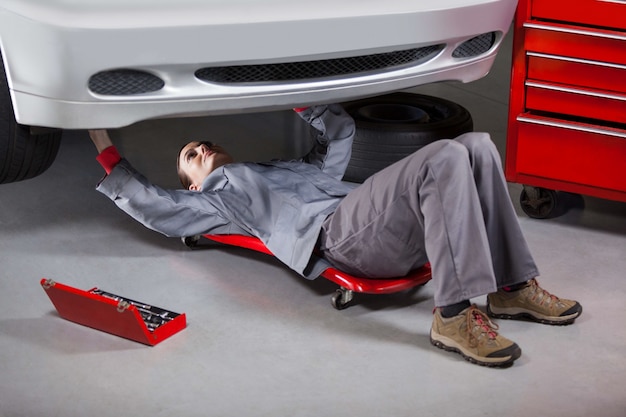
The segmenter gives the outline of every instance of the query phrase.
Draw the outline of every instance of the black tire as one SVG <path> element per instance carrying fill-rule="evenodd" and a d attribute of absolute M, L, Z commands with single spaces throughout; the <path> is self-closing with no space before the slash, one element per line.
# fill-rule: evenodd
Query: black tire
<path fill-rule="evenodd" d="M 62 130 L 50 130 L 40 134 L 32 134 L 30 127 L 18 124 L 15 119 L 6 76 L 3 59 L 0 52 L 0 184 L 19 181 L 35 177 L 47 170 L 56 157 L 59 147 L 62 134 Z"/>
<path fill-rule="evenodd" d="M 468 110 L 458 104 L 441 98 L 411 93 L 395 93 L 382 96 L 344 103 L 343 106 L 356 122 L 356 131 L 352 151 L 352 156 L 344 177 L 345 181 L 360 183 L 375 173 L 432 142 L 441 139 L 450 139 L 473 130 L 473 120 Z"/>

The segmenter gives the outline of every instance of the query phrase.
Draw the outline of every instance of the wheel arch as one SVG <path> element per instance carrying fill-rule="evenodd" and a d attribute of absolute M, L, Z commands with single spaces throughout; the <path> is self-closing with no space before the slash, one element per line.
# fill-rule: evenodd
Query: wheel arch
<path fill-rule="evenodd" d="M 13 99 L 10 88 L 10 81 L 3 53 L 4 50 L 0 47 L 0 184 L 14 182 L 28 179 L 38 176 L 47 170 L 55 159 L 59 149 L 62 131 L 57 129 L 35 128 L 19 124 L 16 119 Z"/>

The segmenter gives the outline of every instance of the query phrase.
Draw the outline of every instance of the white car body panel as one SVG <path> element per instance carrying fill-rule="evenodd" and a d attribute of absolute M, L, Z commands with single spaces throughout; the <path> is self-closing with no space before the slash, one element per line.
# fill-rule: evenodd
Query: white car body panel
<path fill-rule="evenodd" d="M 501 40 L 510 27 L 517 0 L 320 0 L 313 3 L 280 0 L 0 0 L 0 42 L 17 122 L 28 125 L 76 129 L 120 127 L 151 118 L 246 112 L 279 109 L 316 103 L 341 101 L 390 92 L 432 82 L 448 80 L 473 81 L 486 75 L 491 67 Z M 228 85 L 203 81 L 193 75 L 197 69 L 215 66 L 254 65 L 301 61 L 313 61 L 382 53 L 445 43 L 445 47 L 436 57 L 420 65 L 371 73 L 290 82 Z M 136 95 L 116 96 L 96 94 L 88 88 L 90 77 L 97 73 L 116 69 L 143 70 L 162 79 L 165 84 L 161 90 Z M 451 51 L 472 37 L 488 32 L 496 32 L 495 44 L 485 53 L 469 58 L 454 58 Z"/>

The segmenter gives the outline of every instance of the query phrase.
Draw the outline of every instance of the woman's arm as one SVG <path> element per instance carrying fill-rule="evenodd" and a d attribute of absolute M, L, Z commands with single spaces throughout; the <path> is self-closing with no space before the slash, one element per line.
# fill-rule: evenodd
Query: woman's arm
<path fill-rule="evenodd" d="M 99 153 L 100 153 L 110 146 L 114 146 L 108 134 L 107 130 L 100 129 L 98 130 L 89 130 L 89 135 L 92 141 L 96 147 Z"/>
<path fill-rule="evenodd" d="M 314 106 L 304 109 L 296 109 L 299 116 L 307 122 L 319 132 L 316 138 L 316 144 L 310 152 L 303 159 L 307 162 L 316 166 L 324 172 L 341 181 L 349 162 L 351 155 L 352 143 L 355 133 L 355 124 L 351 116 L 338 104 L 326 105 Z"/>
<path fill-rule="evenodd" d="M 222 218 L 214 205 L 210 194 L 195 193 L 184 190 L 167 190 L 153 184 L 131 166 L 128 161 L 122 159 L 112 142 L 106 130 L 90 130 L 89 135 L 99 153 L 97 159 L 108 174 L 98 185 L 96 189 L 111 199 L 117 206 L 146 227 L 169 236 L 189 236 L 199 234 L 211 230 L 222 233 L 228 233 L 233 226 L 228 219 Z"/>
<path fill-rule="evenodd" d="M 89 135 L 99 154 L 96 159 L 102 166 L 108 175 L 120 161 L 121 157 L 117 150 L 114 146 L 106 130 L 90 130 Z"/>

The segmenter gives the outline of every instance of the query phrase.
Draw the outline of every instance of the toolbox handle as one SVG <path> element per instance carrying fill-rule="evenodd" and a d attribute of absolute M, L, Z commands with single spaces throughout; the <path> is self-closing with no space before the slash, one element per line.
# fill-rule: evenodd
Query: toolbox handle
<path fill-rule="evenodd" d="M 626 132 L 622 131 L 603 129 L 589 125 L 567 123 L 549 119 L 530 117 L 521 115 L 517 117 L 517 121 L 520 122 L 541 125 L 552 127 L 598 134 L 602 135 L 618 137 L 626 139 Z"/>
<path fill-rule="evenodd" d="M 544 23 L 533 23 L 527 22 L 523 24 L 523 28 L 530 29 L 535 29 L 542 30 L 565 33 L 579 35 L 590 36 L 598 38 L 615 39 L 615 40 L 626 41 L 626 36 L 613 32 L 611 33 L 596 31 L 588 29 L 584 29 L 568 27 L 556 26 Z"/>
<path fill-rule="evenodd" d="M 559 61 L 572 62 L 582 64 L 593 65 L 608 68 L 614 68 L 624 70 L 626 70 L 626 65 L 617 64 L 585 59 L 568 57 L 542 53 L 534 52 L 527 52 L 527 57 L 532 57 L 548 59 Z"/>
<path fill-rule="evenodd" d="M 577 88 L 566 87 L 554 84 L 550 84 L 542 82 L 532 81 L 529 80 L 525 82 L 525 87 L 532 87 L 540 89 L 549 90 L 566 93 L 569 93 L 587 96 L 603 98 L 621 101 L 626 101 L 626 95 L 611 94 L 609 93 L 589 90 L 585 90 Z"/>

